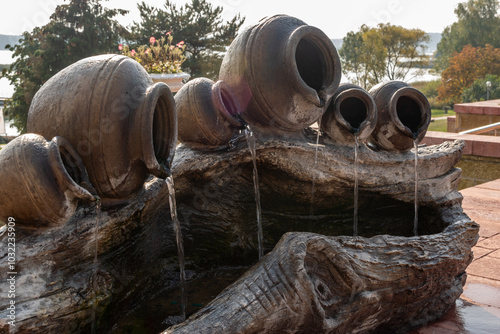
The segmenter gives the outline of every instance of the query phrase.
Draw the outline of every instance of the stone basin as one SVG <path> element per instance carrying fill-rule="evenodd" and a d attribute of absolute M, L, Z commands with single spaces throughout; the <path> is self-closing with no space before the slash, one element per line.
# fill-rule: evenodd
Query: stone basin
<path fill-rule="evenodd" d="M 419 236 L 413 236 L 414 153 L 374 152 L 363 146 L 359 150 L 359 237 L 352 237 L 353 183 L 354 148 L 333 145 L 326 139 L 320 141 L 317 163 L 314 169 L 315 134 L 311 132 L 295 139 L 260 138 L 256 149 L 262 202 L 265 258 L 258 262 L 255 204 L 252 181 L 252 161 L 243 137 L 236 141 L 230 150 L 203 152 L 179 144 L 172 168 L 186 253 L 188 315 L 213 301 L 187 321 L 167 331 L 173 333 L 211 332 L 216 333 L 268 331 L 275 334 L 287 330 L 294 332 L 376 332 L 391 330 L 405 331 L 440 317 L 459 298 L 466 277 L 465 270 L 472 259 L 471 249 L 478 239 L 478 227 L 461 209 L 461 195 L 456 189 L 461 171 L 453 167 L 459 160 L 464 144 L 460 141 L 419 148 Z M 19 293 L 16 297 L 18 332 L 42 331 L 87 332 L 92 325 L 94 313 L 98 332 L 126 332 L 136 311 L 142 308 L 156 311 L 132 325 L 148 333 L 159 332 L 180 321 L 180 296 L 177 254 L 168 201 L 168 191 L 164 181 L 152 177 L 134 198 L 120 206 L 105 208 L 100 217 L 98 240 L 98 271 L 94 271 L 96 213 L 93 207 L 81 206 L 64 226 L 18 232 L 17 255 Z M 7 310 L 3 304 L 0 317 L 5 318 Z M 313 205 L 311 199 L 313 179 L 315 189 Z M 242 277 L 230 285 L 243 272 L 253 265 Z M 96 282 L 98 288 L 95 294 L 92 288 Z M 218 297 L 213 297 L 230 284 Z"/>

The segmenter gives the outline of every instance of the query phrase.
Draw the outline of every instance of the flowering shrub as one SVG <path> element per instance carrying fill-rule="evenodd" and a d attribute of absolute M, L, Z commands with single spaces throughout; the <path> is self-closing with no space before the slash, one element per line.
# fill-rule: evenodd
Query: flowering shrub
<path fill-rule="evenodd" d="M 150 45 L 143 45 L 138 47 L 137 50 L 128 48 L 130 46 L 120 44 L 118 47 L 122 54 L 130 57 L 140 63 L 145 68 L 148 73 L 178 73 L 182 72 L 181 67 L 182 63 L 187 59 L 184 54 L 185 48 L 184 40 L 172 46 L 173 37 L 170 31 L 165 36 L 158 40 L 153 37 L 150 38 Z"/>

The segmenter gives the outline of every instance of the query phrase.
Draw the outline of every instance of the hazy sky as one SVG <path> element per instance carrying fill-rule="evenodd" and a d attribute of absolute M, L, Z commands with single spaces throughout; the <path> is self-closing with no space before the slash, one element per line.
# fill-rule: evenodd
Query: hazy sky
<path fill-rule="evenodd" d="M 301 19 L 310 25 L 316 26 L 325 32 L 330 38 L 342 38 L 350 31 L 356 31 L 363 23 L 374 27 L 377 23 L 388 22 L 408 28 L 419 28 L 427 32 L 442 32 L 445 27 L 457 20 L 454 11 L 458 3 L 467 1 L 465 0 L 339 0 L 324 1 L 316 0 L 209 0 L 214 5 L 219 5 L 224 8 L 223 15 L 226 20 L 238 13 L 246 17 L 245 26 L 256 23 L 263 17 L 278 14 L 287 14 Z M 0 34 L 20 34 L 24 31 L 47 23 L 56 6 L 66 2 L 63 0 L 2 0 L 0 19 Z M 130 10 L 130 14 L 117 18 L 122 24 L 127 25 L 138 19 L 137 0 L 109 0 L 102 3 L 109 8 L 120 8 Z M 147 0 L 146 2 L 157 7 L 162 7 L 165 0 Z M 191 0 L 173 0 L 180 6 Z"/>

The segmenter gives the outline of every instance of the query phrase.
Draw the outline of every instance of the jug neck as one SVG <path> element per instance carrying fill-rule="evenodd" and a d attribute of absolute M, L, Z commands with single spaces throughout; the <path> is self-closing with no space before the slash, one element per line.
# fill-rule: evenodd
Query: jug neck
<path fill-rule="evenodd" d="M 173 96 L 168 86 L 164 83 L 159 82 L 149 87 L 146 91 L 142 104 L 132 118 L 132 122 L 131 127 L 134 129 L 129 139 L 130 151 L 135 153 L 133 155 L 142 161 L 150 174 L 163 179 L 167 178 L 171 173 L 170 169 L 174 156 L 177 139 L 177 116 Z"/>
<path fill-rule="evenodd" d="M 319 108 L 324 108 L 334 94 L 339 85 L 341 77 L 341 69 L 339 56 L 331 40 L 319 29 L 312 26 L 305 25 L 299 27 L 293 31 L 286 42 L 285 53 L 285 63 L 290 64 L 287 68 L 289 78 L 297 90 L 308 100 Z"/>
<path fill-rule="evenodd" d="M 51 167 L 59 185 L 63 188 L 68 189 L 73 196 L 86 201 L 94 201 L 99 200 L 97 193 L 90 181 L 84 164 L 74 148 L 70 144 L 68 141 L 61 137 L 57 136 L 51 140 L 49 147 L 49 154 L 51 162 Z"/>

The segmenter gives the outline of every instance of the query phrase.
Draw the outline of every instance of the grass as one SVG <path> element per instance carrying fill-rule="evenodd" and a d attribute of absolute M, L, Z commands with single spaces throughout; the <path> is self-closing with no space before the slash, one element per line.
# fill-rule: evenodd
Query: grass
<path fill-rule="evenodd" d="M 432 120 L 428 128 L 428 131 L 434 131 L 447 132 L 447 119 L 441 119 L 437 120 Z M 452 110 L 448 110 L 448 114 L 445 114 L 444 110 L 438 109 L 432 109 L 431 112 L 431 118 L 441 117 L 446 116 L 455 116 L 455 112 Z"/>
<path fill-rule="evenodd" d="M 445 111 L 440 109 L 432 109 L 431 112 L 431 117 L 433 118 L 437 117 L 450 116 L 455 116 L 455 112 L 452 110 L 448 110 L 448 112 L 449 113 L 445 114 Z"/>
<path fill-rule="evenodd" d="M 435 120 L 431 122 L 428 128 L 428 131 L 434 131 L 447 132 L 447 120 L 445 119 L 441 119 L 439 120 Z"/>

